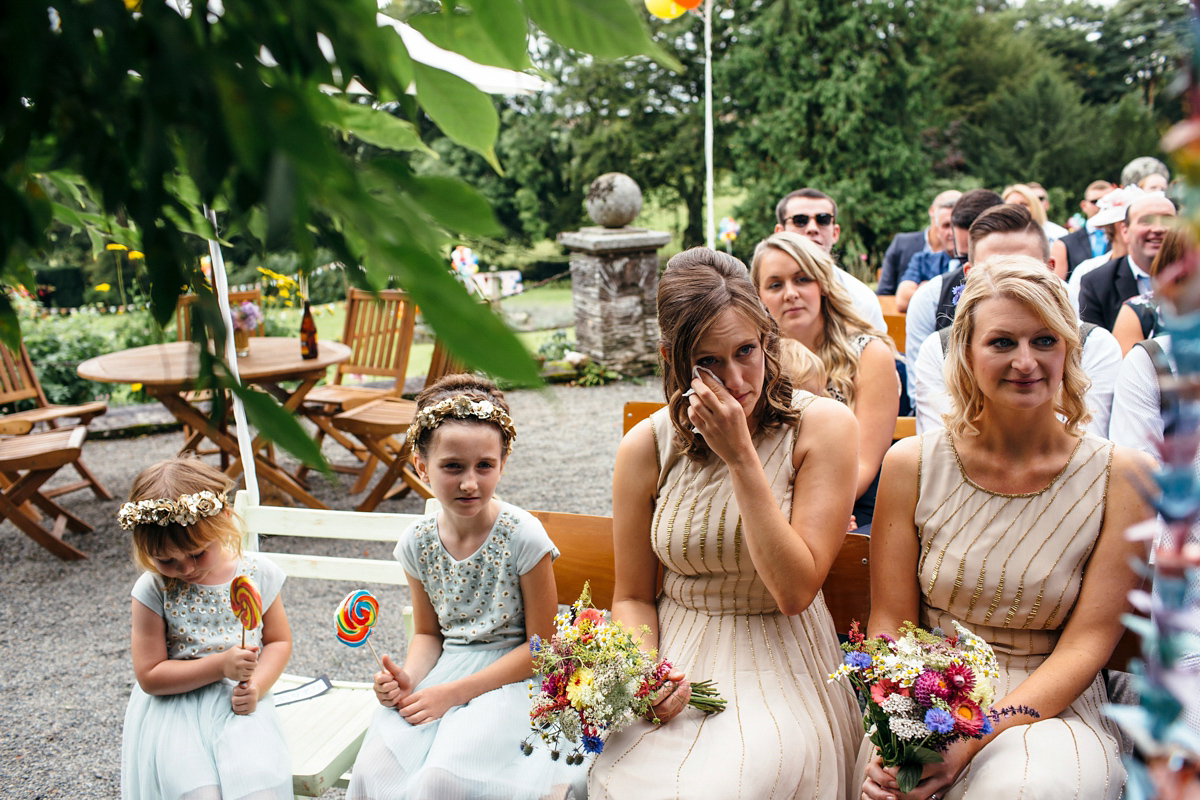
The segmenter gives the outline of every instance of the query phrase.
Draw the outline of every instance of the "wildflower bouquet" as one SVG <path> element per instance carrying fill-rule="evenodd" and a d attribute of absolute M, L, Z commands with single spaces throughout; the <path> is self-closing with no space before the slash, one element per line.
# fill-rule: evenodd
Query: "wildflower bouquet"
<path fill-rule="evenodd" d="M 927 632 L 907 622 L 901 627 L 899 640 L 885 635 L 866 640 L 855 621 L 843 649 L 846 653 L 844 661 L 830 677 L 830 681 L 845 678 L 867 700 L 863 723 L 870 740 L 878 749 L 884 766 L 900 767 L 897 778 L 899 792 L 909 793 L 920 781 L 924 764 L 942 762 L 942 754 L 952 744 L 964 738 L 980 738 L 991 733 L 994 722 L 1007 715 L 1021 713 L 1037 717 L 1037 712 L 1025 707 L 992 710 L 996 680 L 999 676 L 995 655 L 987 643 L 955 622 L 956 635 L 943 636 L 940 630 Z"/>
<path fill-rule="evenodd" d="M 643 650 L 633 632 L 618 622 L 608 620 L 603 612 L 592 606 L 589 588 L 585 585 L 582 595 L 568 610 L 555 617 L 555 633 L 548 642 L 534 636 L 530 642 L 535 672 L 543 677 L 537 694 L 531 690 L 532 704 L 530 715 L 533 732 L 520 744 L 525 756 L 533 753 L 532 739 L 538 735 L 551 749 L 551 759 L 558 760 L 560 736 L 575 746 L 565 761 L 569 764 L 582 764 L 586 753 L 600 753 L 604 747 L 604 734 L 616 732 L 651 711 L 656 693 L 665 685 L 673 664 Z M 726 705 L 711 681 L 693 682 L 690 705 L 706 713 L 721 712 Z"/>
<path fill-rule="evenodd" d="M 258 305 L 251 301 L 245 301 L 240 304 L 232 306 L 231 313 L 234 330 L 249 331 L 255 331 L 263 322 L 263 315 Z"/>

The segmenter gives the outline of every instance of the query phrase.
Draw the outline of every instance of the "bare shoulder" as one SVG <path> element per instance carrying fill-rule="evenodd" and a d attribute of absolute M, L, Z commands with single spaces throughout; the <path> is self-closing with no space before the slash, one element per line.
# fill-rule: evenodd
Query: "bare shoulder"
<path fill-rule="evenodd" d="M 920 457 L 921 441 L 921 436 L 909 436 L 896 442 L 890 447 L 883 460 L 882 470 L 893 477 L 898 477 L 910 475 L 915 479 L 918 469 Z"/>
<path fill-rule="evenodd" d="M 852 411 L 842 403 L 826 397 L 816 397 L 805 409 L 801 418 L 793 452 L 797 464 L 806 453 L 823 452 L 846 452 L 853 453 L 858 441 L 858 423 Z M 847 442 L 852 444 L 848 449 Z"/>
<path fill-rule="evenodd" d="M 1142 502 L 1142 494 L 1140 490 L 1153 484 L 1153 473 L 1158 469 L 1158 465 L 1150 455 L 1135 449 L 1119 445 L 1113 445 L 1113 452 L 1109 486 L 1110 497 L 1131 496 Z"/>
<path fill-rule="evenodd" d="M 895 370 L 895 357 L 890 347 L 881 338 L 873 338 L 864 348 L 860 357 L 860 364 L 873 366 L 886 365 Z"/>
<path fill-rule="evenodd" d="M 614 492 L 622 488 L 626 490 L 632 489 L 640 483 L 652 486 L 657 475 L 657 463 L 656 444 L 652 420 L 648 418 L 638 422 L 619 442 L 614 470 Z"/>
<path fill-rule="evenodd" d="M 844 435 L 847 429 L 852 429 L 857 433 L 857 423 L 852 411 L 844 404 L 827 397 L 816 397 L 806 408 L 801 419 L 799 434 L 800 438 L 821 437 L 832 432 L 836 435 Z"/>

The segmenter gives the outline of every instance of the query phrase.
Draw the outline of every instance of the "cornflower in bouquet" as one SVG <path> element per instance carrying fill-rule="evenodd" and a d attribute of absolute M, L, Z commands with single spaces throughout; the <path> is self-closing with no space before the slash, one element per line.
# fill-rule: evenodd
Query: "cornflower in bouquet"
<path fill-rule="evenodd" d="M 234 330 L 251 331 L 255 330 L 263 323 L 263 315 L 258 305 L 251 301 L 245 301 L 232 307 L 231 313 Z"/>
<path fill-rule="evenodd" d="M 1020 713 L 1038 718 L 1036 711 L 1026 707 L 991 708 L 999 673 L 994 652 L 986 642 L 955 622 L 956 635 L 944 636 L 940 630 L 925 631 L 907 621 L 900 627 L 899 638 L 883 635 L 868 639 L 861 633 L 857 620 L 850 629 L 849 641 L 841 645 L 846 654 L 843 663 L 830 676 L 830 681 L 846 678 L 865 700 L 864 729 L 880 754 L 884 766 L 899 767 L 897 781 L 900 792 L 909 793 L 920 781 L 924 764 L 941 762 L 943 753 L 958 740 L 987 736 L 1001 717 Z"/>
<path fill-rule="evenodd" d="M 557 761 L 562 738 L 574 746 L 566 760 L 568 764 L 582 764 L 586 754 L 601 753 L 605 736 L 620 730 L 651 711 L 656 694 L 665 684 L 673 666 L 669 661 L 658 659 L 656 651 L 645 652 L 632 631 L 593 606 L 589 588 L 586 584 L 580 597 L 568 610 L 555 616 L 555 632 L 548 641 L 534 635 L 530 642 L 535 673 L 541 676 L 540 688 L 534 693 L 532 682 L 530 719 L 533 732 L 520 745 L 525 755 L 533 754 L 533 738 L 540 737 L 551 750 L 551 758 Z M 689 705 L 708 714 L 724 710 L 725 703 L 710 680 L 691 683 L 692 694 Z"/>

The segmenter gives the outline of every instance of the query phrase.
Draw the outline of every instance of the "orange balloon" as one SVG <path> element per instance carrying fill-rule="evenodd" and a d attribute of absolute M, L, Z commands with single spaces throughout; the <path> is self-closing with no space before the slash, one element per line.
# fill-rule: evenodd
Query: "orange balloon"
<path fill-rule="evenodd" d="M 648 11 L 654 16 L 663 20 L 672 20 L 677 18 L 686 12 L 689 9 L 676 0 L 645 0 L 645 4 Z"/>
<path fill-rule="evenodd" d="M 674 0 L 675 4 L 683 7 L 689 10 L 694 9 L 701 4 L 702 0 Z"/>

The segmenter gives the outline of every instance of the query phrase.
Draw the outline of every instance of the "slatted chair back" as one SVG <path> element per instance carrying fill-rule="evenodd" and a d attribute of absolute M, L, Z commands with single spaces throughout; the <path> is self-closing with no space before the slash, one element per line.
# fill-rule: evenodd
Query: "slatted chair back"
<path fill-rule="evenodd" d="M 407 586 L 405 571 L 397 560 L 321 555 L 289 548 L 298 552 L 278 552 L 270 541 L 261 541 L 260 536 L 303 537 L 303 541 L 315 540 L 313 550 L 319 550 L 331 540 L 350 540 L 394 543 L 407 527 L 421 517 L 413 514 L 367 513 L 257 505 L 251 505 L 245 491 L 236 494 L 233 508 L 243 525 L 243 550 L 258 551 L 261 543 L 268 548 L 260 552 L 273 561 L 291 578 L 345 581 L 357 587 L 367 583 Z M 333 787 L 348 785 L 345 776 L 354 761 L 374 711 L 379 707 L 370 684 L 334 680 L 329 691 L 314 698 L 278 708 L 292 762 L 294 795 L 316 797 Z M 307 685 L 313 679 L 285 673 L 274 687 L 276 692 Z M 411 607 L 403 610 L 404 629 L 411 642 L 412 632 Z"/>
<path fill-rule="evenodd" d="M 176 310 L 177 338 L 180 342 L 190 338 L 192 309 L 201 300 L 198 294 L 184 294 L 179 297 Z M 248 290 L 230 291 L 227 297 L 231 308 L 247 301 L 253 302 L 262 307 L 262 294 L 261 289 L 255 288 Z M 264 336 L 264 326 L 261 322 L 254 335 Z"/>
<path fill-rule="evenodd" d="M 25 345 L 22 343 L 18 352 L 14 353 L 4 346 L 0 345 L 0 404 L 7 404 L 33 398 L 40 408 L 49 405 L 38 381 Z"/>
<path fill-rule="evenodd" d="M 350 360 L 337 365 L 333 383 L 340 384 L 344 375 L 349 374 L 393 379 L 396 395 L 402 391 L 414 334 L 416 307 L 407 294 L 400 290 L 383 290 L 376 295 L 369 291 L 352 288 L 348 292 L 346 318 L 342 341 L 353 349 Z"/>
<path fill-rule="evenodd" d="M 441 378 L 447 375 L 460 373 L 466 371 L 466 366 L 451 354 L 441 339 L 435 339 L 434 347 L 424 386 L 427 388 Z"/>

